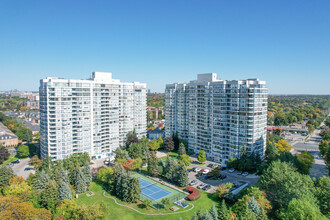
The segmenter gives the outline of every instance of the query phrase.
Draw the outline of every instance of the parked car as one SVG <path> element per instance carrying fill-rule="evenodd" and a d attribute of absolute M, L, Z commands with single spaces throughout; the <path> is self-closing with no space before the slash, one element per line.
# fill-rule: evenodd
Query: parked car
<path fill-rule="evenodd" d="M 211 185 L 207 184 L 209 185 L 205 185 L 202 189 L 205 191 L 209 190 L 210 188 L 211 190 Z"/>
<path fill-rule="evenodd" d="M 198 189 L 202 189 L 205 185 L 206 184 L 201 184 L 197 186 Z"/>
<path fill-rule="evenodd" d="M 241 175 L 246 176 L 250 174 L 247 172 L 245 172 Z"/>
<path fill-rule="evenodd" d="M 25 171 L 34 170 L 34 168 L 32 167 L 27 167 L 23 170 Z"/>
<path fill-rule="evenodd" d="M 202 169 L 198 171 L 199 174 L 203 174 L 204 170 L 205 169 Z"/>
<path fill-rule="evenodd" d="M 198 172 L 202 169 L 200 168 L 195 168 L 195 171 Z"/>
<path fill-rule="evenodd" d="M 213 168 L 217 167 L 216 166 L 215 164 L 211 163 L 208 165 L 208 167 Z"/>
<path fill-rule="evenodd" d="M 204 169 L 203 173 L 204 175 L 209 173 L 209 170 L 208 169 Z"/>
<path fill-rule="evenodd" d="M 188 184 L 192 186 L 193 185 L 197 184 L 197 181 L 195 180 L 193 180 Z"/>
<path fill-rule="evenodd" d="M 16 164 L 20 163 L 20 160 L 18 159 L 14 161 L 13 160 L 12 164 Z"/>
<path fill-rule="evenodd" d="M 228 177 L 225 175 L 220 174 L 219 179 L 223 180 L 224 179 Z"/>
<path fill-rule="evenodd" d="M 229 173 L 233 173 L 235 170 L 236 169 L 233 168 L 229 169 Z"/>
<path fill-rule="evenodd" d="M 236 174 L 238 175 L 242 175 L 243 173 L 244 172 L 240 171 Z"/>

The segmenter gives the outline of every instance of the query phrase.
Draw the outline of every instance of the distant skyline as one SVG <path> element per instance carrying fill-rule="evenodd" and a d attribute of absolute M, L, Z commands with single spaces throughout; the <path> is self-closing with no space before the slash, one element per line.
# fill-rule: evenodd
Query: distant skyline
<path fill-rule="evenodd" d="M 221 80 L 238 80 L 252 78 L 258 78 L 266 81 L 270 94 L 330 94 L 330 0 L 309 1 L 305 0 L 279 1 L 244 1 L 211 0 L 207 1 L 194 0 L 186 1 L 146 1 L 111 1 L 107 0 L 93 1 L 78 0 L 68 1 L 63 0 L 51 1 L 34 0 L 30 1 L 2 0 L 0 4 L 0 91 L 15 89 L 38 91 L 39 80 L 48 76 L 79 79 L 88 79 L 92 72 L 112 72 L 114 78 L 124 81 L 146 82 L 151 92 L 164 92 L 166 83 L 185 82 L 196 79 L 197 74 L 215 72 Z"/>

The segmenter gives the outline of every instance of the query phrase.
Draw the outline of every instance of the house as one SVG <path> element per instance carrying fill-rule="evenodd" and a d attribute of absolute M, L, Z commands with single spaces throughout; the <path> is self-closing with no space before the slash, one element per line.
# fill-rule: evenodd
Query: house
<path fill-rule="evenodd" d="M 12 132 L 4 125 L 0 122 L 0 145 L 7 147 L 10 146 L 17 146 L 18 142 L 18 137 Z"/>
<path fill-rule="evenodd" d="M 151 140 L 155 139 L 159 139 L 157 138 L 162 137 L 164 140 L 165 136 L 165 131 L 159 128 L 156 128 L 156 129 L 148 131 L 147 134 L 147 138 Z"/>

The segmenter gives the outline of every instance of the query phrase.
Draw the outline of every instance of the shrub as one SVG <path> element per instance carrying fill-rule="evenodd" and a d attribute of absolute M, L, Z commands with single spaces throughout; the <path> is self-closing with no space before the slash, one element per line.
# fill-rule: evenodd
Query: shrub
<path fill-rule="evenodd" d="M 191 201 L 194 201 L 200 198 L 200 191 L 197 189 L 193 187 L 189 186 L 184 189 L 190 193 L 191 194 L 186 197 Z"/>

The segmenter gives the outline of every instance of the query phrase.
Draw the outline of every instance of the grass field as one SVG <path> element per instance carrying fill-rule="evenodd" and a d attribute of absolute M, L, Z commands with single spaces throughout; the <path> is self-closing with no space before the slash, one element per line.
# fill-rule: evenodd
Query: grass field
<path fill-rule="evenodd" d="M 183 220 L 187 219 L 191 219 L 194 213 L 200 209 L 204 212 L 206 209 L 210 209 L 214 202 L 218 208 L 219 201 L 216 195 L 207 193 L 201 191 L 201 196 L 199 200 L 190 203 L 194 204 L 194 209 L 188 212 L 162 216 L 149 216 L 140 214 L 130 209 L 118 205 L 111 199 L 104 197 L 103 194 L 104 191 L 100 184 L 93 182 L 89 188 L 89 190 L 94 192 L 96 195 L 87 198 L 86 193 L 79 196 L 79 199 L 77 199 L 77 203 L 80 204 L 90 205 L 103 203 L 106 207 L 105 214 L 105 219 L 113 219 L 134 220 L 138 219 L 148 220 L 152 219 L 163 220 L 177 220 L 181 217 Z M 157 210 L 150 208 L 147 211 L 142 204 L 130 204 L 130 206 L 135 208 L 140 211 L 146 213 L 173 213 L 173 211 L 165 210 Z M 117 201 L 122 204 L 126 203 L 120 202 L 118 198 Z M 106 193 L 106 195 L 115 197 L 107 193 Z M 187 209 L 191 208 L 189 206 Z"/>
<path fill-rule="evenodd" d="M 10 155 L 8 159 L 3 162 L 3 165 L 6 165 L 20 158 L 15 157 L 17 156 L 15 155 Z"/>

